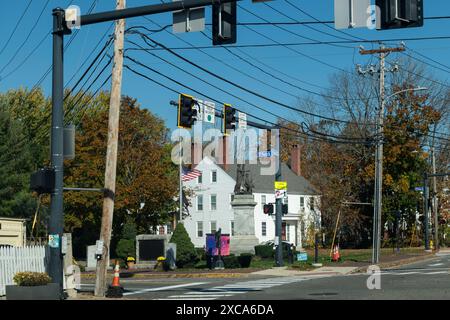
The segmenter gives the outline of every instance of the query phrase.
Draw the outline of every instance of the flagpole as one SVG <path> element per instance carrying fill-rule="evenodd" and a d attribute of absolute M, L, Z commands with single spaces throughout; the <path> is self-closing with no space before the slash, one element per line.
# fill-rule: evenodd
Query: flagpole
<path fill-rule="evenodd" d="M 182 212 L 183 214 L 183 196 L 182 192 L 183 192 L 182 173 L 182 158 L 181 153 L 182 155 L 181 140 L 181 131 L 180 133 L 179 142 L 180 147 L 180 151 L 179 172 L 179 205 L 180 221 L 184 220 L 183 219 Z"/>

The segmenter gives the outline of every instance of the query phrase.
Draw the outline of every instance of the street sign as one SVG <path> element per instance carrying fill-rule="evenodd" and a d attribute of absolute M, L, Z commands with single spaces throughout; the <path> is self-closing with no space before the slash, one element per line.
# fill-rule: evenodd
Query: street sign
<path fill-rule="evenodd" d="M 241 112 L 238 112 L 238 128 L 245 129 L 247 128 L 247 121 L 246 114 Z"/>
<path fill-rule="evenodd" d="M 287 182 L 285 181 L 276 181 L 275 180 L 274 185 L 275 190 L 287 190 Z"/>
<path fill-rule="evenodd" d="M 187 9 L 173 12 L 173 32 L 176 33 L 203 31 L 205 28 L 205 8 L 204 7 L 200 8 Z M 175 1 L 180 1 L 178 0 L 172 0 Z"/>
<path fill-rule="evenodd" d="M 370 0 L 334 0 L 335 29 L 342 29 L 355 28 L 368 27 L 371 25 L 370 20 L 371 15 L 370 4 L 371 6 Z"/>
<path fill-rule="evenodd" d="M 213 102 L 208 101 L 204 101 L 204 105 L 203 103 L 204 108 L 203 113 L 204 117 L 204 121 L 210 123 L 215 124 L 215 103 Z"/>
<path fill-rule="evenodd" d="M 418 191 L 423 191 L 424 187 L 423 189 L 423 186 L 419 186 L 421 187 L 415 187 L 415 189 L 413 190 Z"/>
<path fill-rule="evenodd" d="M 301 252 L 297 254 L 297 261 L 307 261 L 308 257 L 306 252 Z"/>
<path fill-rule="evenodd" d="M 287 195 L 286 190 L 275 190 L 275 199 L 282 199 L 286 197 Z"/>
<path fill-rule="evenodd" d="M 262 151 L 258 152 L 258 157 L 261 158 L 270 158 L 272 153 L 269 149 L 268 151 Z"/>

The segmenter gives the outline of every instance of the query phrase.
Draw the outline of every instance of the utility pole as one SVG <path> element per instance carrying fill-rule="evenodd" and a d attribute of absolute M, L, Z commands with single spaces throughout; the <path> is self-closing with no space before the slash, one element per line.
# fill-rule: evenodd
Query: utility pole
<path fill-rule="evenodd" d="M 276 250 L 276 267 L 283 267 L 282 239 L 282 199 L 277 197 L 275 204 L 276 204 L 275 221 L 275 228 Z M 279 134 L 277 136 L 277 150 L 278 154 L 276 155 L 278 164 L 277 171 L 275 177 L 275 181 L 281 181 L 282 177 L 281 166 L 281 144 Z M 273 153 L 273 148 L 272 151 Z"/>
<path fill-rule="evenodd" d="M 108 135 L 104 189 L 106 190 L 104 194 L 102 220 L 100 238 L 104 245 L 101 259 L 97 261 L 95 291 L 95 296 L 104 296 L 106 291 L 107 269 L 109 265 L 109 258 L 113 216 L 116 180 L 116 172 L 118 147 L 119 121 L 121 98 L 121 92 L 123 65 L 123 53 L 124 41 L 125 19 L 116 20 L 114 44 L 114 62 L 112 72 L 112 76 L 109 117 L 108 130 Z M 120 10 L 125 8 L 125 0 L 117 0 L 116 5 L 116 10 Z"/>
<path fill-rule="evenodd" d="M 433 146 L 431 150 L 432 154 L 432 163 L 433 185 L 433 195 L 432 199 L 433 199 L 432 205 L 434 217 L 434 225 L 435 231 L 434 229 L 435 235 L 434 234 L 435 239 L 435 248 L 436 252 L 439 251 L 439 229 L 438 208 L 437 190 L 436 173 L 436 167 L 435 156 L 434 139 L 434 135 L 433 137 Z"/>
<path fill-rule="evenodd" d="M 372 264 L 378 264 L 380 256 L 381 236 L 382 202 L 382 186 L 383 164 L 383 139 L 384 127 L 383 127 L 385 103 L 385 72 L 388 71 L 392 72 L 396 71 L 395 68 L 391 70 L 386 70 L 385 65 L 385 59 L 388 54 L 392 52 L 400 52 L 405 50 L 404 47 L 392 48 L 386 48 L 382 45 L 379 49 L 369 50 L 360 50 L 360 55 L 379 54 L 380 66 L 378 73 L 379 73 L 379 106 L 377 111 L 376 132 L 377 141 L 375 155 L 375 178 L 374 203 L 373 226 L 373 239 Z M 369 72 L 371 74 L 375 72 L 372 68 L 367 71 L 357 70 L 361 73 Z"/>

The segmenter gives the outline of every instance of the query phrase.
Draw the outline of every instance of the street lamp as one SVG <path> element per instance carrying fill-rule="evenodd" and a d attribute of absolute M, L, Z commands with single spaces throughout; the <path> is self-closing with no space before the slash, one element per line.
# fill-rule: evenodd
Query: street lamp
<path fill-rule="evenodd" d="M 374 187 L 375 191 L 374 198 L 373 235 L 373 241 L 372 264 L 378 264 L 379 262 L 381 240 L 381 220 L 382 198 L 382 183 L 383 161 L 383 136 L 384 130 L 383 125 L 384 109 L 386 98 L 382 89 L 380 99 L 380 107 L 377 119 L 376 135 L 378 139 L 376 147 L 375 160 L 375 176 Z M 390 98 L 398 94 L 405 92 L 426 90 L 429 88 L 423 87 L 417 87 L 415 88 L 410 88 L 401 90 L 393 93 L 386 97 Z"/>

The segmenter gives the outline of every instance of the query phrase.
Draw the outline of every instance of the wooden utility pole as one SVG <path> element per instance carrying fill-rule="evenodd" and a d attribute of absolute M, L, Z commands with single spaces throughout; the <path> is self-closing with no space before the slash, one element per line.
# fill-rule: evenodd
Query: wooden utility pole
<path fill-rule="evenodd" d="M 401 52 L 405 50 L 405 47 L 391 48 L 386 48 L 382 45 L 381 48 L 373 50 L 360 50 L 360 55 L 379 54 L 380 66 L 378 73 L 379 73 L 379 90 L 380 98 L 376 124 L 376 138 L 377 140 L 375 156 L 375 181 L 374 204 L 373 227 L 373 241 L 372 264 L 379 264 L 381 242 L 382 196 L 383 157 L 383 145 L 384 133 L 383 126 L 385 103 L 385 72 L 390 71 L 392 72 L 396 70 L 386 70 L 385 63 L 385 59 L 388 54 L 392 52 Z"/>
<path fill-rule="evenodd" d="M 112 78 L 110 100 L 106 162 L 105 175 L 103 208 L 100 238 L 104 246 L 101 260 L 97 260 L 95 292 L 95 296 L 105 296 L 106 291 L 107 271 L 109 264 L 110 243 L 112 230 L 112 226 L 114 206 L 118 144 L 120 107 L 121 103 L 121 91 L 123 67 L 123 55 L 124 41 L 125 19 L 116 20 L 115 30 L 114 47 L 114 62 L 112 72 Z M 125 9 L 125 0 L 117 0 L 116 5 L 116 10 Z"/>

